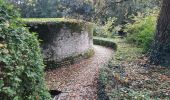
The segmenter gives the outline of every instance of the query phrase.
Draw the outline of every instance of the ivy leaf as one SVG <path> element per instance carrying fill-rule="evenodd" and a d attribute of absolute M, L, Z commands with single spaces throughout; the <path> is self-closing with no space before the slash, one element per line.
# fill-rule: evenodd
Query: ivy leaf
<path fill-rule="evenodd" d="M 12 96 L 13 95 L 17 92 L 16 91 L 11 89 L 10 87 L 3 87 L 3 89 L 4 91 Z"/>
<path fill-rule="evenodd" d="M 19 100 L 19 97 L 17 95 L 16 98 L 15 96 L 13 100 Z"/>
<path fill-rule="evenodd" d="M 20 82 L 21 82 L 21 79 L 20 79 L 16 77 L 17 78 L 14 78 L 15 81 Z"/>
<path fill-rule="evenodd" d="M 5 47 L 3 46 L 5 45 L 0 43 L 0 48 Z"/>
<path fill-rule="evenodd" d="M 4 82 L 1 78 L 0 83 L 0 88 L 3 87 L 4 83 Z"/>

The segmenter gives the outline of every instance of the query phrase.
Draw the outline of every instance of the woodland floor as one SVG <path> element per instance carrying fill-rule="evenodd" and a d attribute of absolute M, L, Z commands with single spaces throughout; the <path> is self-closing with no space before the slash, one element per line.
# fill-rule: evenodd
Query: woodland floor
<path fill-rule="evenodd" d="M 84 60 L 76 64 L 75 64 L 68 66 L 64 66 L 51 71 L 46 72 L 46 79 L 48 88 L 52 90 L 58 90 L 63 92 L 59 95 L 58 100 L 97 100 L 97 92 L 98 84 L 99 71 L 100 67 L 104 66 L 109 60 L 110 59 L 112 54 L 113 54 L 113 50 L 111 49 L 100 46 L 94 46 L 95 53 L 94 56 L 89 59 Z"/>
<path fill-rule="evenodd" d="M 152 65 L 148 63 L 148 58 L 144 55 L 142 53 L 142 49 L 127 43 L 125 39 L 122 39 L 118 38 L 113 40 L 118 44 L 118 49 L 117 51 L 113 57 L 114 59 L 110 61 L 110 63 L 102 70 L 100 75 L 100 79 L 103 83 L 105 86 L 105 91 L 110 100 L 170 100 L 170 69 L 162 66 L 158 66 Z M 101 98 L 101 100 L 105 100 L 103 99 Z"/>

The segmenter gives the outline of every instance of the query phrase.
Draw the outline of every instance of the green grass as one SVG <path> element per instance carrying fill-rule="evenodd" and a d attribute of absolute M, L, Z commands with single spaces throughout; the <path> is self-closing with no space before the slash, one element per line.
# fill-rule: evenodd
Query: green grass
<path fill-rule="evenodd" d="M 32 22 L 50 22 L 48 21 L 52 22 L 56 22 L 67 21 L 67 19 L 63 18 L 22 18 L 23 21 Z"/>
<path fill-rule="evenodd" d="M 22 18 L 21 21 L 23 21 L 23 22 L 27 22 L 27 23 L 49 23 L 50 22 L 60 23 L 60 22 L 81 23 L 85 22 L 85 23 L 90 23 L 90 22 L 87 22 L 82 20 L 78 20 L 78 19 L 67 19 L 67 18 Z M 91 24 L 92 24 L 92 23 Z"/>
<path fill-rule="evenodd" d="M 113 40 L 118 46 L 117 51 L 115 55 L 114 54 L 115 58 L 114 56 L 115 60 L 115 62 L 120 63 L 118 62 L 125 61 L 131 61 L 136 59 L 140 57 L 141 55 L 142 57 L 142 48 L 137 48 L 135 45 L 126 43 L 126 40 L 124 39 L 116 38 Z"/>

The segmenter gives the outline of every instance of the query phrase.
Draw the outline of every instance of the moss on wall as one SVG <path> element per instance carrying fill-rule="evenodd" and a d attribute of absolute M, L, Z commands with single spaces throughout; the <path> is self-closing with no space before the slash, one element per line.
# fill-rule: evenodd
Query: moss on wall
<path fill-rule="evenodd" d="M 71 56 L 66 58 L 59 62 L 51 61 L 44 61 L 47 63 L 44 63 L 48 66 L 46 66 L 46 70 L 49 70 L 61 67 L 62 66 L 70 65 L 78 62 L 83 59 L 86 59 L 92 57 L 95 53 L 93 48 L 88 49 L 86 52 L 80 54 Z"/>
<path fill-rule="evenodd" d="M 70 30 L 71 33 L 78 32 L 76 33 L 81 33 L 83 31 L 87 31 L 89 35 L 88 35 L 90 39 L 92 39 L 93 33 L 93 24 L 89 22 L 87 22 L 80 20 L 72 19 L 56 18 L 25 18 L 21 20 L 26 24 L 26 27 L 30 27 L 30 32 L 34 32 L 38 33 L 38 36 L 40 40 L 45 43 L 50 42 L 49 39 L 50 37 L 51 41 L 54 36 L 54 34 L 57 34 L 62 29 L 66 29 Z"/>
<path fill-rule="evenodd" d="M 62 28 L 66 28 L 71 30 L 71 32 L 75 32 L 82 33 L 80 32 L 84 30 L 91 34 L 93 34 L 93 24 L 89 22 L 86 22 L 82 20 L 71 19 L 59 18 L 25 18 L 21 20 L 27 25 L 25 26 L 29 26 L 29 27 L 37 29 L 37 31 L 41 30 L 42 29 L 41 26 L 45 26 L 44 27 L 46 26 L 46 29 L 47 27 L 50 32 L 50 27 L 48 26 L 55 26 L 56 30 L 57 29 L 59 30 L 55 32 L 57 32 Z M 36 31 L 34 30 L 33 30 L 34 32 Z M 38 31 L 37 33 L 39 33 Z"/>

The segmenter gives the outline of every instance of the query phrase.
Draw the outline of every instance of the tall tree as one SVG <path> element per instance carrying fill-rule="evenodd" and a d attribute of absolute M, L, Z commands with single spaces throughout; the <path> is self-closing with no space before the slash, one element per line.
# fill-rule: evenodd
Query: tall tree
<path fill-rule="evenodd" d="M 168 66 L 170 65 L 170 0 L 163 0 L 162 2 L 162 6 L 158 20 L 157 24 L 157 28 L 155 36 L 155 38 L 152 49 L 151 48 L 150 58 L 151 62 L 155 64 L 158 64 Z"/>

